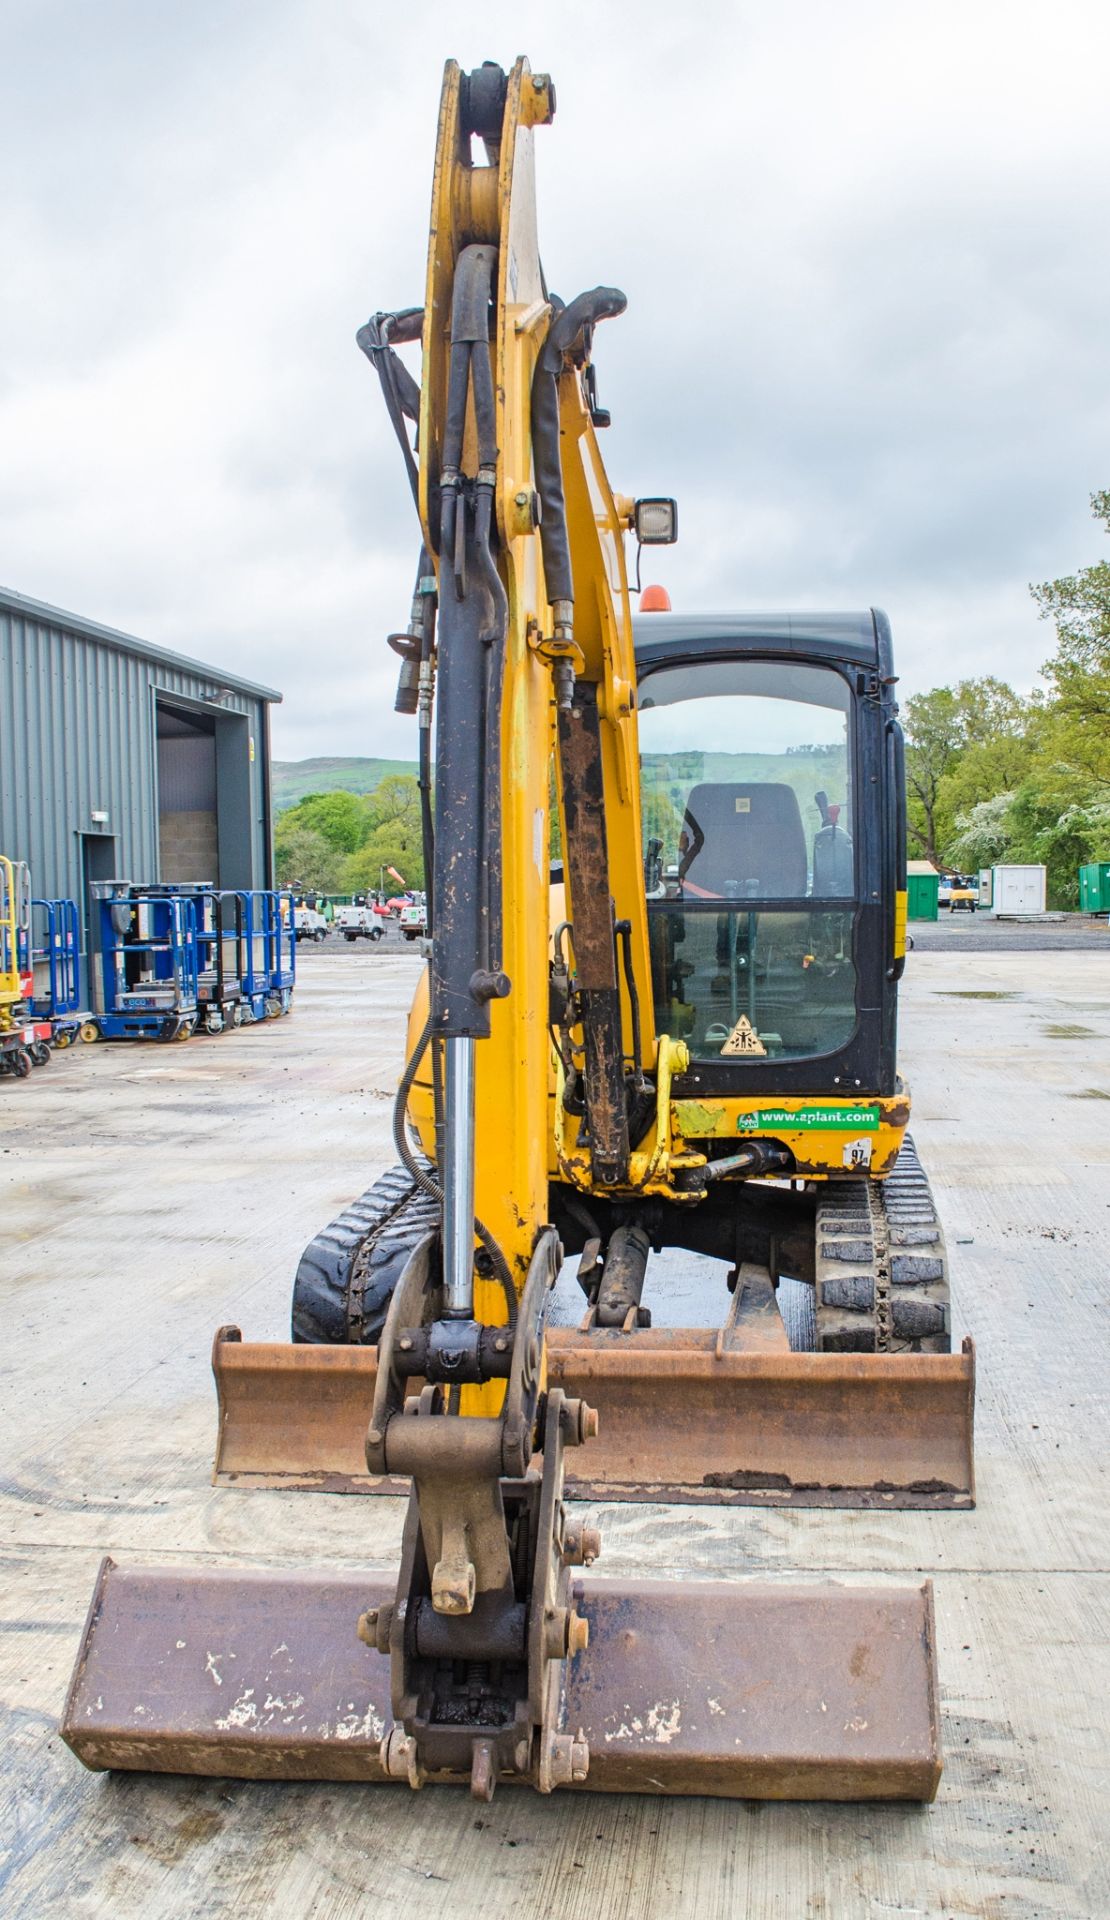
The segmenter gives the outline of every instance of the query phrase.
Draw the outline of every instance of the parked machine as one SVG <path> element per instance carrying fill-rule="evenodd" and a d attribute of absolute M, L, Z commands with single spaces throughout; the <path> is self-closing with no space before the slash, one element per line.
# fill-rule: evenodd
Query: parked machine
<path fill-rule="evenodd" d="M 33 989 L 31 1009 L 36 1019 L 49 1021 L 52 1045 L 64 1051 L 77 1037 L 94 1041 L 98 1036 L 82 987 L 80 951 L 80 924 L 76 902 L 70 899 L 47 900 L 33 899 L 30 929 L 30 955 Z"/>
<path fill-rule="evenodd" d="M 375 315 L 358 337 L 380 378 L 419 511 L 422 543 L 397 705 L 417 716 L 432 957 L 414 1003 L 393 1125 L 399 1165 L 310 1244 L 296 1277 L 293 1346 L 251 1345 L 222 1328 L 213 1355 L 221 1406 L 217 1477 L 227 1484 L 410 1492 L 399 1570 L 356 1573 L 102 1567 L 65 1712 L 63 1736 L 87 1765 L 256 1777 L 465 1782 L 484 1800 L 498 1783 L 757 1798 L 932 1798 L 941 1772 L 931 1587 L 596 1578 L 600 1540 L 567 1499 L 919 1508 L 971 1505 L 972 1352 L 951 1353 L 942 1230 L 907 1132 L 910 1102 L 894 1053 L 905 936 L 905 788 L 890 630 L 882 614 L 646 617 L 634 642 L 623 545 L 673 539 L 674 502 L 613 494 L 598 449 L 594 331 L 626 303 L 609 287 L 563 303 L 548 292 L 537 254 L 532 132 L 555 112 L 552 83 L 519 60 L 511 71 L 447 67 L 439 121 L 425 308 Z M 651 1326 L 652 1255 L 667 1247 L 716 1256 L 729 1276 L 713 1325 Z M 548 1323 L 565 1255 L 577 1253 L 586 1314 L 577 1329 Z M 776 1301 L 785 1277 L 806 1286 L 816 1331 L 795 1351 Z M 548 892 L 551 782 L 563 849 L 561 876 Z M 735 766 L 752 745 L 776 761 L 766 779 Z M 423 342 L 419 388 L 394 349 Z M 230 1684 L 213 1686 L 211 1648 Z"/>
<path fill-rule="evenodd" d="M 421 893 L 416 895 L 411 903 L 403 908 L 399 917 L 400 932 L 407 942 L 413 942 L 425 936 L 428 930 L 427 917 L 426 896 Z"/>
<path fill-rule="evenodd" d="M 336 910 L 334 924 L 347 942 L 352 943 L 361 938 L 376 943 L 383 937 L 387 916 L 371 902 L 355 903 L 340 905 Z"/>
<path fill-rule="evenodd" d="M 962 875 L 956 872 L 949 872 L 941 876 L 938 889 L 938 906 L 948 908 L 952 913 L 964 911 L 975 912 L 978 905 L 978 883 L 977 876 Z"/>
<path fill-rule="evenodd" d="M 243 934 L 240 946 L 240 980 L 242 992 L 242 1016 L 245 1022 L 279 1018 L 290 1010 L 295 982 L 296 956 L 295 908 L 289 891 L 254 890 L 241 893 Z"/>
<path fill-rule="evenodd" d="M 198 1024 L 197 1031 L 214 1035 L 239 1026 L 243 1020 L 242 956 L 245 951 L 245 929 L 243 896 L 235 892 L 205 887 L 174 889 L 186 893 L 193 901 L 196 919 Z"/>
<path fill-rule="evenodd" d="M 198 980 L 200 964 L 197 902 L 192 888 L 181 890 L 168 886 L 138 886 L 126 881 L 114 880 L 93 883 L 92 891 L 97 910 L 103 1006 L 93 1017 L 100 1036 L 106 1039 L 186 1040 L 194 1032 L 199 1014 Z"/>
<path fill-rule="evenodd" d="M 273 890 L 220 890 L 205 882 L 160 883 L 148 886 L 113 880 L 94 885 L 99 917 L 104 1008 L 93 1015 L 93 1026 L 102 1038 L 181 1040 L 198 1031 L 214 1036 L 232 1027 L 278 1017 L 290 1010 L 295 979 L 295 921 L 291 894 Z"/>
<path fill-rule="evenodd" d="M 311 941 L 318 944 L 326 939 L 328 932 L 328 923 L 324 915 L 314 908 L 304 905 L 297 905 L 294 910 L 295 937 L 298 943 L 304 941 Z"/>
<path fill-rule="evenodd" d="M 31 945 L 33 911 L 30 873 L 26 863 L 0 855 L 0 1075 L 24 1079 L 34 1066 L 48 1063 L 53 1034 L 50 1020 L 41 1016 L 34 1008 L 34 984 Z"/>

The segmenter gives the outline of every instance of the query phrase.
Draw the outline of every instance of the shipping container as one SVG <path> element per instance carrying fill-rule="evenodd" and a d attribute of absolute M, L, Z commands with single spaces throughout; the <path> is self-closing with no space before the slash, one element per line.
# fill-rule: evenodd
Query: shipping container
<path fill-rule="evenodd" d="M 911 921 L 937 921 L 940 879 L 939 874 L 910 872 L 907 876 L 907 918 Z"/>
<path fill-rule="evenodd" d="M 1046 910 L 1046 869 L 1044 865 L 999 864 L 979 872 L 979 906 L 992 912 L 997 916 L 1020 916 L 1040 914 Z"/>
<path fill-rule="evenodd" d="M 1081 911 L 1094 914 L 1110 913 L 1110 862 L 1083 865 L 1079 870 L 1079 898 Z"/>

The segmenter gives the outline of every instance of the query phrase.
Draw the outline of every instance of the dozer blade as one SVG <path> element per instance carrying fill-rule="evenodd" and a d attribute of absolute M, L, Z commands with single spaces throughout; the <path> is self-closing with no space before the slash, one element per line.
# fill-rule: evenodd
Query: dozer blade
<path fill-rule="evenodd" d="M 958 1354 L 875 1355 L 794 1353 L 731 1348 L 713 1331 L 656 1329 L 625 1333 L 548 1328 L 549 1382 L 598 1408 L 601 1435 L 567 1471 L 568 1498 L 884 1508 L 966 1508 L 973 1505 L 974 1351 L 969 1339 Z M 244 1344 L 237 1328 L 218 1332 L 212 1358 L 220 1405 L 214 1479 L 221 1485 L 357 1492 L 407 1492 L 407 1483 L 375 1479 L 367 1473 L 364 1450 L 376 1375 L 375 1348 Z"/>
<path fill-rule="evenodd" d="M 590 1621 L 590 1647 L 566 1665 L 559 1726 L 589 1742 L 587 1790 L 796 1800 L 933 1799 L 941 1771 L 931 1583 L 910 1587 L 604 1581 L 587 1575 L 575 1603 Z M 391 1725 L 389 1661 L 355 1638 L 360 1612 L 393 1598 L 389 1575 L 129 1568 L 104 1560 L 65 1708 L 62 1737 L 87 1767 L 256 1778 L 384 1782 L 378 1745 Z"/>

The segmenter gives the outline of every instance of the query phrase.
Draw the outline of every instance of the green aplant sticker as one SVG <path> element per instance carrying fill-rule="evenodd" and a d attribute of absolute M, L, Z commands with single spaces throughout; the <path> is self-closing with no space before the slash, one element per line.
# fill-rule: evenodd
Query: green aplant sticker
<path fill-rule="evenodd" d="M 741 1114 L 737 1121 L 737 1132 L 754 1133 L 807 1130 L 877 1131 L 880 1123 L 880 1110 L 878 1104 L 844 1106 L 806 1106 L 795 1109 L 768 1107 Z"/>

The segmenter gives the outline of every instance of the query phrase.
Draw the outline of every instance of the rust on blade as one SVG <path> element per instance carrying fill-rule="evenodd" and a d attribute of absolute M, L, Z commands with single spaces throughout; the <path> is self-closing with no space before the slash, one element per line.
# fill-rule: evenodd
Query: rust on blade
<path fill-rule="evenodd" d="M 559 1725 L 586 1738 L 591 1755 L 585 1790 L 778 1799 L 933 1799 L 941 1769 L 931 1585 L 909 1588 L 635 1580 L 626 1584 L 586 1576 L 577 1604 L 590 1621 L 590 1646 L 567 1666 Z M 383 1573 L 299 1573 L 123 1567 L 104 1561 L 65 1708 L 62 1737 L 87 1767 L 255 1778 L 383 1782 L 379 1743 L 392 1724 L 388 1660 L 356 1638 L 358 1615 L 393 1598 L 393 1580 Z"/>
<path fill-rule="evenodd" d="M 650 1329 L 629 1333 L 554 1328 L 547 1335 L 550 1383 L 598 1408 L 601 1435 L 575 1457 L 567 1478 L 568 1497 L 627 1501 L 888 1508 L 965 1508 L 973 1505 L 974 1351 L 969 1339 L 959 1354 L 889 1355 L 795 1353 L 722 1343 L 712 1330 Z M 363 1450 L 377 1373 L 373 1348 L 244 1344 L 236 1329 L 220 1329 L 212 1355 L 219 1399 L 219 1435 L 214 1477 L 218 1484 L 356 1492 L 405 1492 L 407 1484 L 369 1476 Z"/>
<path fill-rule="evenodd" d="M 600 1440 L 581 1456 L 575 1490 L 579 1497 L 879 1507 L 972 1506 L 974 1365 L 970 1343 L 959 1355 L 872 1355 L 716 1351 L 713 1333 L 648 1331 L 624 1337 L 595 1336 L 588 1345 L 551 1346 L 551 1380 L 585 1396 L 599 1413 Z"/>
<path fill-rule="evenodd" d="M 215 1336 L 211 1358 L 218 1399 L 218 1435 L 213 1477 L 214 1484 L 340 1492 L 377 1492 L 408 1496 L 409 1480 L 369 1475 L 365 1459 L 365 1443 L 377 1378 L 376 1348 L 245 1343 L 237 1326 L 221 1326 Z"/>

